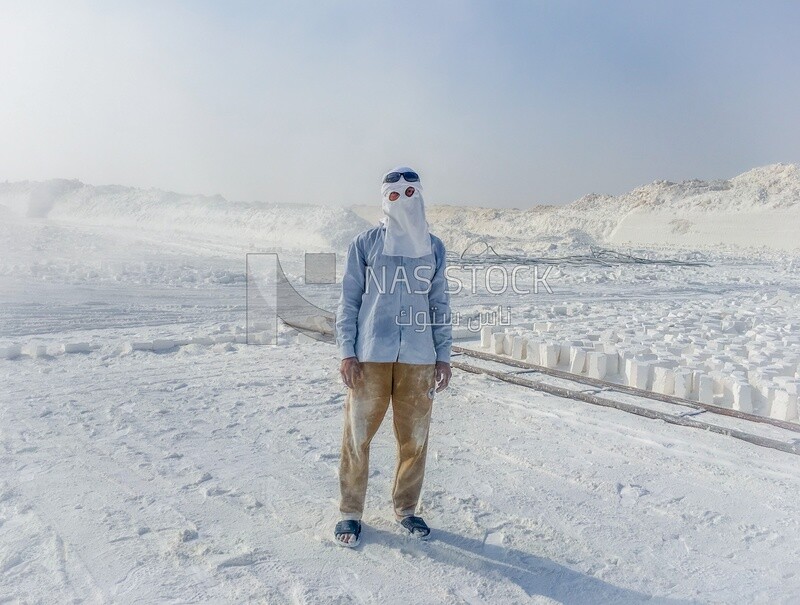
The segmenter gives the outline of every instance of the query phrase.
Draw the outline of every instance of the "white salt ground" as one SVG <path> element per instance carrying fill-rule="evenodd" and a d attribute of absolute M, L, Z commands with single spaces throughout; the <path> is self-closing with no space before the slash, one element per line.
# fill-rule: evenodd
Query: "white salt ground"
<path fill-rule="evenodd" d="M 421 511 L 435 535 L 427 544 L 404 536 L 391 515 L 390 492 L 396 454 L 390 412 L 373 444 L 363 544 L 355 551 L 334 545 L 332 530 L 338 518 L 338 464 L 344 396 L 333 346 L 306 340 L 298 345 L 293 331 L 282 328 L 277 346 L 244 345 L 244 252 L 281 246 L 284 268 L 302 291 L 303 251 L 342 250 L 353 233 L 370 224 L 345 209 L 233 206 L 220 199 L 63 184 L 40 190 L 33 184 L 0 184 L 0 293 L 0 351 L 20 351 L 0 358 L 0 601 L 114 603 L 157 602 L 391 603 L 795 603 L 800 597 L 797 457 L 730 439 L 521 389 L 484 377 L 456 372 L 450 388 L 436 396 Z M 796 255 L 775 249 L 707 248 L 713 268 L 562 268 L 552 282 L 554 295 L 496 297 L 484 289 L 454 296 L 454 308 L 468 314 L 507 303 L 515 324 L 560 320 L 572 324 L 576 336 L 601 327 L 601 308 L 649 317 L 682 312 L 683 300 L 712 314 L 732 300 L 744 311 L 775 301 L 782 324 L 757 332 L 766 347 L 798 334 L 791 304 L 799 292 Z M 513 212 L 477 211 L 462 211 L 463 231 L 438 223 L 453 243 L 500 228 Z M 797 170 L 771 167 L 760 177 L 767 201 L 780 199 Z M 519 231 L 500 242 L 526 241 L 532 250 L 557 242 L 560 251 L 575 249 L 581 237 L 563 230 L 548 241 Z M 303 291 L 321 306 L 334 308 L 337 287 L 317 286 Z M 651 253 L 676 254 L 678 249 L 653 244 Z"/>

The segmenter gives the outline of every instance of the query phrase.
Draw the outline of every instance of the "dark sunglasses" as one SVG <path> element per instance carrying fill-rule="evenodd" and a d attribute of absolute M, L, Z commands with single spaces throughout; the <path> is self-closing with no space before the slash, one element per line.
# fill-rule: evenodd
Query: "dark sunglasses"
<path fill-rule="evenodd" d="M 420 179 L 418 174 L 409 170 L 408 172 L 391 172 L 386 175 L 383 180 L 383 183 L 395 183 L 399 181 L 402 176 L 407 182 L 418 182 Z"/>

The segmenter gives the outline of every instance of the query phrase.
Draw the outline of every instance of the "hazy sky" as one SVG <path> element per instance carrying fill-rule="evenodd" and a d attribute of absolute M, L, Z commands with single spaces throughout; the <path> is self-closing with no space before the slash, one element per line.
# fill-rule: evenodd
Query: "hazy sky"
<path fill-rule="evenodd" d="M 587 2 L 552 1 L 414 2 L 353 1 L 211 2 L 45 2 L 0 0 L 0 180 L 75 178 L 94 184 L 114 183 L 192 193 L 220 193 L 230 199 L 327 203 L 379 203 L 380 175 L 398 163 L 420 170 L 427 202 L 526 207 L 538 203 L 564 203 L 591 192 L 617 194 L 656 179 L 728 178 L 757 165 L 800 160 L 800 2 L 675 1 Z"/>

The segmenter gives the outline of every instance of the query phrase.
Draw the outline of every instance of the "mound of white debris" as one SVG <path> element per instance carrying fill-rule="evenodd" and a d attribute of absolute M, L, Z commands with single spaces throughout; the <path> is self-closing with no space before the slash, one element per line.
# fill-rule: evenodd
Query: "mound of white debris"
<path fill-rule="evenodd" d="M 795 164 L 776 164 L 751 170 L 730 180 L 705 181 L 691 180 L 680 183 L 657 181 L 619 196 L 590 194 L 564 206 L 536 206 L 529 209 L 494 209 L 453 206 L 431 206 L 427 214 L 434 230 L 451 248 L 459 250 L 478 239 L 487 239 L 500 246 L 531 249 L 531 244 L 551 243 L 594 244 L 616 247 L 627 245 L 665 245 L 688 248 L 705 248 L 711 246 L 756 247 L 790 250 L 800 247 L 795 225 L 800 224 L 800 169 Z"/>
<path fill-rule="evenodd" d="M 4 210 L 20 217 L 41 218 L 104 227 L 130 227 L 161 232 L 174 230 L 182 239 L 189 235 L 199 239 L 210 238 L 230 242 L 231 246 L 246 246 L 249 241 L 254 247 L 301 248 L 311 251 L 339 250 L 346 247 L 353 236 L 369 224 L 349 210 L 330 206 L 248 202 L 232 202 L 221 196 L 187 195 L 153 189 L 141 189 L 116 185 L 96 186 L 85 184 L 77 180 L 56 179 L 43 182 L 0 183 L 0 216 Z"/>
<path fill-rule="evenodd" d="M 695 249 L 713 247 L 765 247 L 781 251 L 800 248 L 794 227 L 800 223 L 800 170 L 795 164 L 777 164 L 756 168 L 730 180 L 669 182 L 657 181 L 619 196 L 590 194 L 564 206 L 537 205 L 527 209 L 493 209 L 431 204 L 429 199 L 428 216 L 433 231 L 443 239 L 450 250 L 460 251 L 477 240 L 489 240 L 499 249 L 537 250 L 553 244 L 623 246 L 629 245 L 666 246 Z M 138 228 L 228 239 L 234 245 L 252 243 L 254 247 L 344 251 L 351 238 L 382 216 L 378 199 L 374 205 L 345 208 L 308 204 L 232 202 L 220 196 L 187 195 L 158 190 L 116 186 L 92 186 L 76 180 L 59 179 L 42 182 L 0 183 L 0 216 L 8 214 L 92 225 Z"/>

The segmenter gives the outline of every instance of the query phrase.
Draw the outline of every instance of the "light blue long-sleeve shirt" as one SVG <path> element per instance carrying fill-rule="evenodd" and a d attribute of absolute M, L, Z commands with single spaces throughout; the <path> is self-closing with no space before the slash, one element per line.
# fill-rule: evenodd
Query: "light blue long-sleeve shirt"
<path fill-rule="evenodd" d="M 399 362 L 413 364 L 431 364 L 437 361 L 449 362 L 452 340 L 450 300 L 445 273 L 446 263 L 446 252 L 444 244 L 438 237 L 431 235 L 433 253 L 419 258 L 383 255 L 385 226 L 380 225 L 360 233 L 353 239 L 348 248 L 341 295 L 336 320 L 337 345 L 342 359 L 354 356 L 360 361 L 375 362 Z"/>

